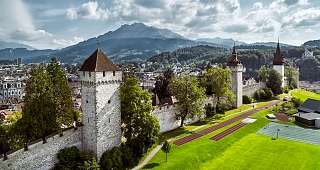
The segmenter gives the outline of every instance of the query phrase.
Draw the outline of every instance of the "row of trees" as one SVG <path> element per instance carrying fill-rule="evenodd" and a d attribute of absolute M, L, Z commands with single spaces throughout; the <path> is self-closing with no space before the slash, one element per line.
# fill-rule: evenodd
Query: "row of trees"
<path fill-rule="evenodd" d="M 228 109 L 232 107 L 234 103 L 234 95 L 231 90 L 231 73 L 229 69 L 220 68 L 220 67 L 215 68 L 209 67 L 204 74 L 198 77 L 189 75 L 174 76 L 173 72 L 169 70 L 165 71 L 163 76 L 160 76 L 157 80 L 155 87 L 154 92 L 159 98 L 161 105 L 166 101 L 165 99 L 170 97 L 174 95 L 179 102 L 180 109 L 180 113 L 176 115 L 177 119 L 181 119 L 181 127 L 184 123 L 184 121 L 187 117 L 191 117 L 204 111 L 203 103 L 207 95 L 214 97 L 212 103 L 209 108 L 210 112 L 216 113 L 218 111 L 223 111 L 224 109 Z"/>
<path fill-rule="evenodd" d="M 16 122 L 12 122 L 8 125 L 4 126 L 0 132 L 0 143 L 4 144 L 0 146 L 0 150 L 1 154 L 5 154 L 9 150 L 18 148 L 24 146 L 25 150 L 28 150 L 28 143 L 33 140 L 40 138 L 46 143 L 46 136 L 54 132 L 59 131 L 62 136 L 63 128 L 72 126 L 73 122 L 78 119 L 78 113 L 72 109 L 72 100 L 71 91 L 68 85 L 66 76 L 56 59 L 52 59 L 48 66 L 41 65 L 34 69 L 32 71 L 29 78 L 26 83 L 26 94 L 24 100 L 24 105 L 22 109 L 22 116 Z"/>

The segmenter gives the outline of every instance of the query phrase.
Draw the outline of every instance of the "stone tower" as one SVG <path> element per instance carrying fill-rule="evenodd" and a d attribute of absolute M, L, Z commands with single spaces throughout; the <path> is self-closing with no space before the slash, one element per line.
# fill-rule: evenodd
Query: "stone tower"
<path fill-rule="evenodd" d="M 273 69 L 277 71 L 281 76 L 282 83 L 281 87 L 284 88 L 285 83 L 284 80 L 285 82 L 284 74 L 285 70 L 284 63 L 284 59 L 280 49 L 279 39 L 278 41 L 277 48 L 275 54 L 274 52 L 273 65 Z"/>
<path fill-rule="evenodd" d="M 100 49 L 98 49 L 88 58 L 87 58 L 80 69 L 81 91 L 82 95 L 81 106 L 83 112 L 82 117 L 83 128 L 82 129 L 82 150 L 93 153 L 99 160 L 104 151 L 111 149 L 115 146 L 119 146 L 121 142 L 121 116 L 119 92 L 119 87 L 122 81 L 122 73 L 119 68 L 110 61 Z"/>
<path fill-rule="evenodd" d="M 232 54 L 227 63 L 228 68 L 230 69 L 232 73 L 231 77 L 232 85 L 232 90 L 234 93 L 236 97 L 236 101 L 235 106 L 238 107 L 242 105 L 242 97 L 243 83 L 242 78 L 243 66 L 239 60 L 237 54 L 236 50 L 235 45 L 234 45 Z"/>

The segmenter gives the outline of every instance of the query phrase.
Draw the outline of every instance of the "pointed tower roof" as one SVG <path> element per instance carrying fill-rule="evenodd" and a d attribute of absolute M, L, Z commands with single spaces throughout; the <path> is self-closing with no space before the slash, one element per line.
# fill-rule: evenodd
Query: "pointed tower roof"
<path fill-rule="evenodd" d="M 84 61 L 84 62 L 79 71 L 89 71 L 94 72 L 111 71 L 118 71 L 120 70 L 117 66 L 112 63 L 110 59 L 109 60 L 99 47 Z"/>
<path fill-rule="evenodd" d="M 284 61 L 284 59 L 280 49 L 280 47 L 279 38 L 278 41 L 276 52 L 274 53 L 273 64 L 274 65 L 283 65 Z"/>
<path fill-rule="evenodd" d="M 227 66 L 236 66 L 242 63 L 240 61 L 238 58 L 236 50 L 235 44 L 234 42 L 233 50 L 232 54 L 227 63 Z"/>

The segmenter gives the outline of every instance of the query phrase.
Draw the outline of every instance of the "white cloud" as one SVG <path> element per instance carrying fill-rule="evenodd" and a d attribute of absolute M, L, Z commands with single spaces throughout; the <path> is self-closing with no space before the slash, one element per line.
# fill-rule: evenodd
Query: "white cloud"
<path fill-rule="evenodd" d="M 90 1 L 81 5 L 79 8 L 71 8 L 67 9 L 66 14 L 67 18 L 72 20 L 80 18 L 84 19 L 95 20 L 104 20 L 108 19 L 109 15 L 109 11 L 106 9 L 104 9 L 100 8 L 98 2 L 94 1 Z"/>
<path fill-rule="evenodd" d="M 76 44 L 80 42 L 84 41 L 84 38 L 76 36 L 74 36 L 71 40 L 63 39 L 53 39 L 53 43 L 56 44 L 61 47 L 64 47 Z"/>

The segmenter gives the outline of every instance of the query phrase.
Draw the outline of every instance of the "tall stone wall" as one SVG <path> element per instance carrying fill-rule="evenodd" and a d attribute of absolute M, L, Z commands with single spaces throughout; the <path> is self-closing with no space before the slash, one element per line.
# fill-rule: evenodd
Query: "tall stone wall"
<path fill-rule="evenodd" d="M 243 95 L 250 96 L 248 97 L 253 97 L 255 92 L 260 89 L 263 88 L 267 87 L 266 86 L 265 83 L 263 83 L 259 82 L 261 83 L 250 84 L 252 85 L 243 86 Z"/>
<path fill-rule="evenodd" d="M 176 118 L 176 114 L 178 114 L 180 112 L 178 103 L 174 105 L 158 106 L 154 107 L 154 110 L 152 111 L 152 115 L 154 115 L 157 119 L 159 123 L 160 127 L 160 131 L 161 133 L 173 130 L 179 127 L 181 123 L 181 120 L 179 120 Z M 185 124 L 191 124 L 201 120 L 199 119 L 205 115 L 199 115 L 192 118 L 188 118 L 185 120 Z M 212 103 L 212 97 L 209 97 L 205 100 L 204 104 Z"/>
<path fill-rule="evenodd" d="M 51 137 L 47 138 L 47 142 L 48 143 L 44 144 L 40 141 L 29 146 L 29 150 L 25 151 L 21 149 L 8 155 L 8 160 L 4 161 L 0 159 L 0 169 L 3 170 L 46 170 L 52 168 L 57 160 L 56 159 L 56 155 L 58 152 L 60 150 L 67 147 L 76 146 L 79 148 L 81 147 L 81 127 L 77 130 L 71 129 L 64 131 L 64 134 L 61 138 L 58 134 Z"/>

